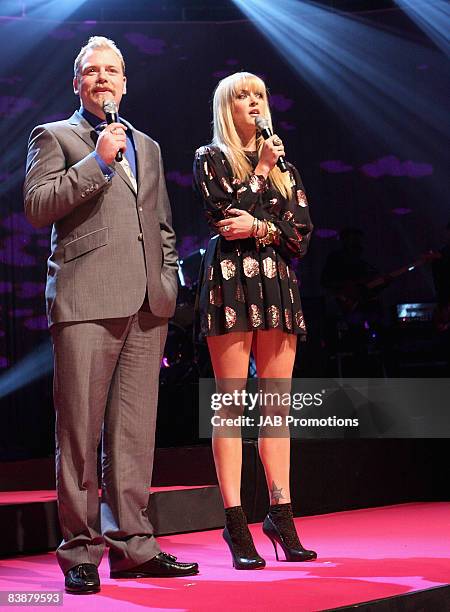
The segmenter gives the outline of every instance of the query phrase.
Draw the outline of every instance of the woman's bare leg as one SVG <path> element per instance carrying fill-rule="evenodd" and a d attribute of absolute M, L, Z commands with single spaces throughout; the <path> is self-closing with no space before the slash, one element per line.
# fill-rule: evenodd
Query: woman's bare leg
<path fill-rule="evenodd" d="M 262 391 L 290 392 L 292 373 L 296 354 L 297 336 L 276 330 L 257 331 L 254 346 L 255 361 Z M 289 477 L 290 471 L 290 438 L 288 428 L 280 428 L 281 437 L 274 437 L 269 427 L 265 437 L 263 428 L 259 440 L 259 454 L 264 467 L 271 505 L 291 502 Z M 277 414 L 276 406 L 272 409 L 261 409 L 261 414 Z M 286 408 L 284 413 L 289 414 Z"/>
<path fill-rule="evenodd" d="M 232 332 L 224 335 L 208 337 L 207 341 L 216 381 L 221 391 L 231 392 L 241 384 L 244 389 L 247 376 L 253 332 Z M 217 476 L 225 508 L 241 505 L 240 491 L 241 487 L 242 453 L 242 442 L 240 434 L 240 428 L 234 427 L 230 432 L 230 436 L 224 435 L 223 429 L 213 431 L 212 445 Z"/>

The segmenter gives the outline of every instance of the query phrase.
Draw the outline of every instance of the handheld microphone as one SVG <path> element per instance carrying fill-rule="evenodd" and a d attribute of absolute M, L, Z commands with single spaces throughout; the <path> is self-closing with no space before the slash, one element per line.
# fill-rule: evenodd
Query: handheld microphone
<path fill-rule="evenodd" d="M 118 110 L 115 101 L 111 99 L 103 101 L 103 110 L 105 114 L 106 120 L 108 125 L 112 123 L 119 122 Z M 123 152 L 119 149 L 115 157 L 116 162 L 121 162 L 123 158 Z"/>
<path fill-rule="evenodd" d="M 265 141 L 266 140 L 271 137 L 273 133 L 270 127 L 269 123 L 266 118 L 258 116 L 255 119 L 256 126 L 260 132 Z M 277 161 L 277 165 L 281 172 L 285 172 L 288 170 L 284 156 L 280 156 Z"/>

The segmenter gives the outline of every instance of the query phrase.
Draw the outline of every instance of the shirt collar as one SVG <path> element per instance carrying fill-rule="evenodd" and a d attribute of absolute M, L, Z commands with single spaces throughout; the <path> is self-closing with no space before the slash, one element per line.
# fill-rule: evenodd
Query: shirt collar
<path fill-rule="evenodd" d="M 79 110 L 79 112 L 86 121 L 95 129 L 101 124 L 105 124 L 105 120 L 100 118 L 86 109 L 82 105 Z M 128 130 L 126 131 L 126 135 L 134 145 L 132 131 L 128 125 Z M 122 119 L 119 115 L 119 121 L 122 122 Z"/>
<path fill-rule="evenodd" d="M 83 117 L 86 121 L 87 120 L 90 125 L 95 128 L 100 124 L 105 122 L 105 120 L 100 118 L 86 109 L 82 106 L 81 106 L 79 110 L 79 112 Z"/>

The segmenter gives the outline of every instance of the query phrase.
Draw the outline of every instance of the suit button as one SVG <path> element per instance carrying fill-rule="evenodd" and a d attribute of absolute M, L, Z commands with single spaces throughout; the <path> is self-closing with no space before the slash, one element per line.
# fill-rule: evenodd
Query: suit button
<path fill-rule="evenodd" d="M 143 241 L 143 235 L 141 232 L 138 236 L 138 240 L 141 241 Z"/>
<path fill-rule="evenodd" d="M 138 208 L 139 212 L 142 212 L 144 210 L 142 209 L 144 208 L 140 207 Z"/>

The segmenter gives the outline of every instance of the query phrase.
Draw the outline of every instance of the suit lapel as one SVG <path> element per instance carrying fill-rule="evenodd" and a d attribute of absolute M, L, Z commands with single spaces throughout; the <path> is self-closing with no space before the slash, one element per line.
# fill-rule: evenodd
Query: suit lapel
<path fill-rule="evenodd" d="M 123 179 L 133 192 L 136 196 L 136 193 L 132 184 L 130 180 L 122 166 L 120 162 L 115 162 L 115 166 L 114 168 L 118 175 Z"/>
<path fill-rule="evenodd" d="M 133 131 L 133 136 L 135 147 L 136 159 L 137 173 L 138 193 L 140 191 L 144 176 L 145 169 L 144 150 L 144 146 L 145 144 L 144 139 L 140 133 L 136 131 Z M 148 166 L 147 171 L 148 173 Z"/>
<path fill-rule="evenodd" d="M 132 137 L 134 145 L 135 153 L 137 176 L 137 194 L 139 194 L 140 187 L 143 176 L 144 168 L 143 139 L 140 133 L 136 130 L 133 127 L 127 120 L 121 119 L 121 120 L 132 132 Z M 129 184 L 135 194 L 134 188 L 132 186 L 130 181 L 125 172 L 121 167 L 123 174 L 126 178 L 127 183 Z M 119 164 L 116 164 L 116 169 Z"/>
<path fill-rule="evenodd" d="M 95 137 L 96 133 L 94 129 L 82 116 L 78 111 L 75 111 L 68 121 L 71 126 L 73 131 L 93 150 L 95 149 L 95 144 L 96 142 Z"/>
<path fill-rule="evenodd" d="M 92 126 L 83 117 L 78 111 L 75 111 L 73 115 L 69 118 L 69 123 L 74 131 L 94 152 L 95 148 L 96 138 L 97 134 Z M 126 173 L 120 163 L 116 163 L 114 169 L 120 177 L 130 188 L 135 195 L 136 193 Z M 133 127 L 127 122 L 125 122 L 130 129 Z M 139 167 L 138 172 L 138 177 L 141 173 Z M 133 131 L 133 137 L 135 134 Z"/>

